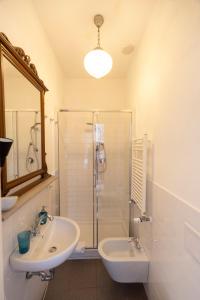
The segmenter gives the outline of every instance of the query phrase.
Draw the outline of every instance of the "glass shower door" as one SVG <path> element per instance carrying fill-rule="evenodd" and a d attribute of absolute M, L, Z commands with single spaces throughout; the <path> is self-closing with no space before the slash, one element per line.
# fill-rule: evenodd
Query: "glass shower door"
<path fill-rule="evenodd" d="M 79 224 L 81 233 L 80 240 L 85 242 L 86 247 L 94 247 L 94 206 L 93 173 L 93 113 L 89 112 L 62 112 L 59 116 L 59 152 L 60 160 L 59 158 L 60 166 L 60 210 L 61 216 L 72 218 Z"/>
<path fill-rule="evenodd" d="M 105 156 L 105 165 L 103 169 L 98 170 L 98 161 L 97 164 L 97 182 L 95 190 L 97 210 L 97 243 L 103 239 L 109 237 L 124 237 L 129 235 L 129 218 L 130 180 L 130 172 L 131 138 L 131 113 L 121 112 L 99 112 L 95 114 L 95 124 L 103 124 L 104 138 L 104 154 L 100 154 Z M 96 154 L 96 159 L 98 160 L 98 154 Z"/>
<path fill-rule="evenodd" d="M 98 247 L 98 242 L 107 237 L 119 237 L 128 236 L 129 232 L 129 210 L 130 188 L 131 123 L 131 113 L 121 112 L 77 112 L 67 111 L 59 113 L 59 141 L 60 197 L 60 210 L 61 216 L 65 216 L 74 219 L 80 227 L 81 234 L 80 241 L 84 241 L 87 248 L 94 248 Z"/>

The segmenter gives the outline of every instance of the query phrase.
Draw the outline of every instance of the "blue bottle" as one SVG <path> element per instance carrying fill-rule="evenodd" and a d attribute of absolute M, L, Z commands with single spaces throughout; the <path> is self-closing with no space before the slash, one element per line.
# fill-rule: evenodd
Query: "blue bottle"
<path fill-rule="evenodd" d="M 48 213 L 45 208 L 45 206 L 42 206 L 42 210 L 38 213 L 40 214 L 38 215 L 41 220 L 40 223 L 40 225 L 42 225 L 46 224 L 47 220 L 47 217 Z"/>

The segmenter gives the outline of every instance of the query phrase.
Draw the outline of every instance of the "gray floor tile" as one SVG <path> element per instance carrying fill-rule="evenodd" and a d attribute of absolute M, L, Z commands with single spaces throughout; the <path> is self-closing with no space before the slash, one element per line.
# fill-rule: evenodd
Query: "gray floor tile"
<path fill-rule="evenodd" d="M 70 290 L 68 295 L 66 299 L 67 300 L 96 300 L 96 288 L 86 288 L 82 289 L 76 289 Z"/>
<path fill-rule="evenodd" d="M 87 288 L 96 287 L 96 262 L 93 260 L 84 260 L 78 261 L 80 260 L 75 260 L 71 262 L 70 269 L 69 285 L 71 290 L 72 289 L 75 288 L 75 289 L 82 288 Z"/>
<path fill-rule="evenodd" d="M 45 300 L 147 300 L 143 285 L 135 283 L 131 284 L 122 284 L 115 282 L 111 279 L 101 261 L 102 260 L 75 260 L 73 261 L 68 261 L 56 269 L 55 278 L 49 284 Z"/>

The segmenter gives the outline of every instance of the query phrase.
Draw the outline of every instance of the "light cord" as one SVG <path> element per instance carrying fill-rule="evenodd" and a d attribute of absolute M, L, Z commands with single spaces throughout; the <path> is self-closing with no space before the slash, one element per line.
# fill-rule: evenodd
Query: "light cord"
<path fill-rule="evenodd" d="M 101 48 L 100 43 L 100 27 L 98 25 L 98 33 L 97 44 L 97 48 Z"/>

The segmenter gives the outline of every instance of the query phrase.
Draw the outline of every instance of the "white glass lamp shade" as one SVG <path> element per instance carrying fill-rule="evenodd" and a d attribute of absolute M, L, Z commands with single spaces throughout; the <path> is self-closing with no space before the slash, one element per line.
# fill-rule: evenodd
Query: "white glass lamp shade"
<path fill-rule="evenodd" d="M 109 73 L 112 68 L 112 57 L 105 51 L 101 49 L 94 49 L 86 54 L 84 58 L 84 66 L 87 72 L 92 76 L 98 79 L 104 76 Z"/>

